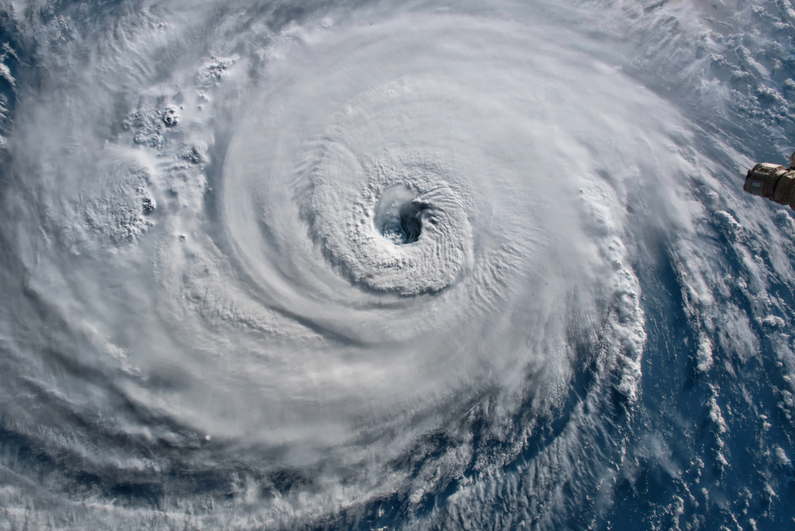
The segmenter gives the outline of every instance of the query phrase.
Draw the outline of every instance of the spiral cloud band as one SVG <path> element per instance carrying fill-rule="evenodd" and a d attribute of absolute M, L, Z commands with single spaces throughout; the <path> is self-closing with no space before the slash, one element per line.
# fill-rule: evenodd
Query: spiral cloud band
<path fill-rule="evenodd" d="M 633 76 L 616 67 L 616 55 L 639 52 L 614 40 L 638 30 L 632 21 L 617 23 L 622 7 L 506 3 L 490 9 L 419 4 L 306 7 L 173 3 L 113 7 L 104 16 L 76 6 L 57 16 L 34 4 L 7 6 L 21 20 L 24 11 L 42 79 L 16 77 L 14 130 L 4 141 L 10 173 L 2 188 L 4 265 L 2 399 L 6 519 L 60 529 L 104 524 L 114 528 L 451 528 L 488 527 L 476 514 L 501 498 L 503 529 L 579 527 L 612 505 L 610 485 L 629 458 L 649 331 L 640 280 L 660 239 L 666 240 L 676 278 L 694 303 L 686 308 L 698 343 L 699 372 L 709 373 L 714 342 L 729 350 L 749 343 L 747 329 L 716 326 L 710 249 L 697 243 L 702 207 L 739 199 L 716 199 L 722 186 L 714 176 L 745 162 L 726 142 L 708 136 L 661 94 L 651 65 L 636 62 Z M 723 227 L 738 222 L 723 208 L 715 207 Z M 613 20 L 596 28 L 580 20 L 591 15 Z M 19 457 L 32 446 L 39 458 Z"/>

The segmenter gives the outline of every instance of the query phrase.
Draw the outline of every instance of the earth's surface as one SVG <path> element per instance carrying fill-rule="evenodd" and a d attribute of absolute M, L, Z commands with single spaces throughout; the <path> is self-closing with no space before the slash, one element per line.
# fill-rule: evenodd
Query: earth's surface
<path fill-rule="evenodd" d="M 795 140 L 795 10 L 790 1 L 680 1 L 330 2 L 171 0 L 58 2 L 1 0 L 0 16 L 0 529 L 795 529 L 795 270 L 795 216 L 786 208 L 742 193 L 744 174 L 757 160 L 786 164 Z"/>

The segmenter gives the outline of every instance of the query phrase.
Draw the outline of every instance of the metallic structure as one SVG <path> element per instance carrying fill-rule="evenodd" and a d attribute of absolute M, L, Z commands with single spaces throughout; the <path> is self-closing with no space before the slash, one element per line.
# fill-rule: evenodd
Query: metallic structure
<path fill-rule="evenodd" d="M 790 168 L 770 163 L 761 163 L 756 165 L 748 171 L 743 189 L 750 194 L 764 197 L 783 205 L 788 205 L 795 211 L 795 152 L 790 158 Z"/>

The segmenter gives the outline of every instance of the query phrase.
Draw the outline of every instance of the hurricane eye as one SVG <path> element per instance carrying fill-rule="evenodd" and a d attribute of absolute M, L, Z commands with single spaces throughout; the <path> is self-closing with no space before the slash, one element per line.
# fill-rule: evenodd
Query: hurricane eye
<path fill-rule="evenodd" d="M 426 203 L 420 202 L 411 202 L 400 207 L 396 216 L 392 217 L 384 222 L 381 227 L 381 234 L 388 239 L 397 245 L 404 245 L 414 243 L 418 241 L 422 233 L 424 216 L 429 207 Z"/>
<path fill-rule="evenodd" d="M 396 245 L 407 245 L 418 242 L 423 232 L 423 224 L 426 219 L 431 217 L 432 205 L 421 198 L 417 192 L 404 185 L 397 185 L 384 190 L 376 205 L 373 222 L 376 231 L 382 236 Z"/>

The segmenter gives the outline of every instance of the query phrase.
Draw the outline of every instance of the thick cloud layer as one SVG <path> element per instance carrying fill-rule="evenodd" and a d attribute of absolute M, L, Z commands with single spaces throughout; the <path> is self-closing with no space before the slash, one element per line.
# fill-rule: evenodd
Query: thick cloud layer
<path fill-rule="evenodd" d="M 3 70 L 16 100 L 3 188 L 2 420 L 6 519 L 55 527 L 128 526 L 256 528 L 479 525 L 477 513 L 503 491 L 505 527 L 553 528 L 585 522 L 612 505 L 611 486 L 632 449 L 648 330 L 640 277 L 655 267 L 649 255 L 664 241 L 681 284 L 691 332 L 698 338 L 697 373 L 706 374 L 714 367 L 713 349 L 754 352 L 757 339 L 742 316 L 714 297 L 722 281 L 712 274 L 716 252 L 700 227 L 706 211 L 730 232 L 743 229 L 730 211 L 741 199 L 721 181 L 746 163 L 731 135 L 715 134 L 721 119 L 697 125 L 685 116 L 694 93 L 722 109 L 740 101 L 701 82 L 697 54 L 681 44 L 699 33 L 678 27 L 679 46 L 658 38 L 672 20 L 698 23 L 700 5 L 673 6 L 644 20 L 623 16 L 638 6 L 503 4 L 491 9 L 430 5 L 308 7 L 177 3 L 56 8 L 15 4 L 19 71 Z M 793 220 L 764 213 L 741 221 L 769 226 L 780 243 Z M 694 77 L 666 87 L 660 72 L 678 62 Z M 791 271 L 791 254 L 778 250 L 764 267 L 773 274 Z M 648 42 L 682 51 L 657 60 Z M 714 396 L 709 418 L 722 415 Z"/>

